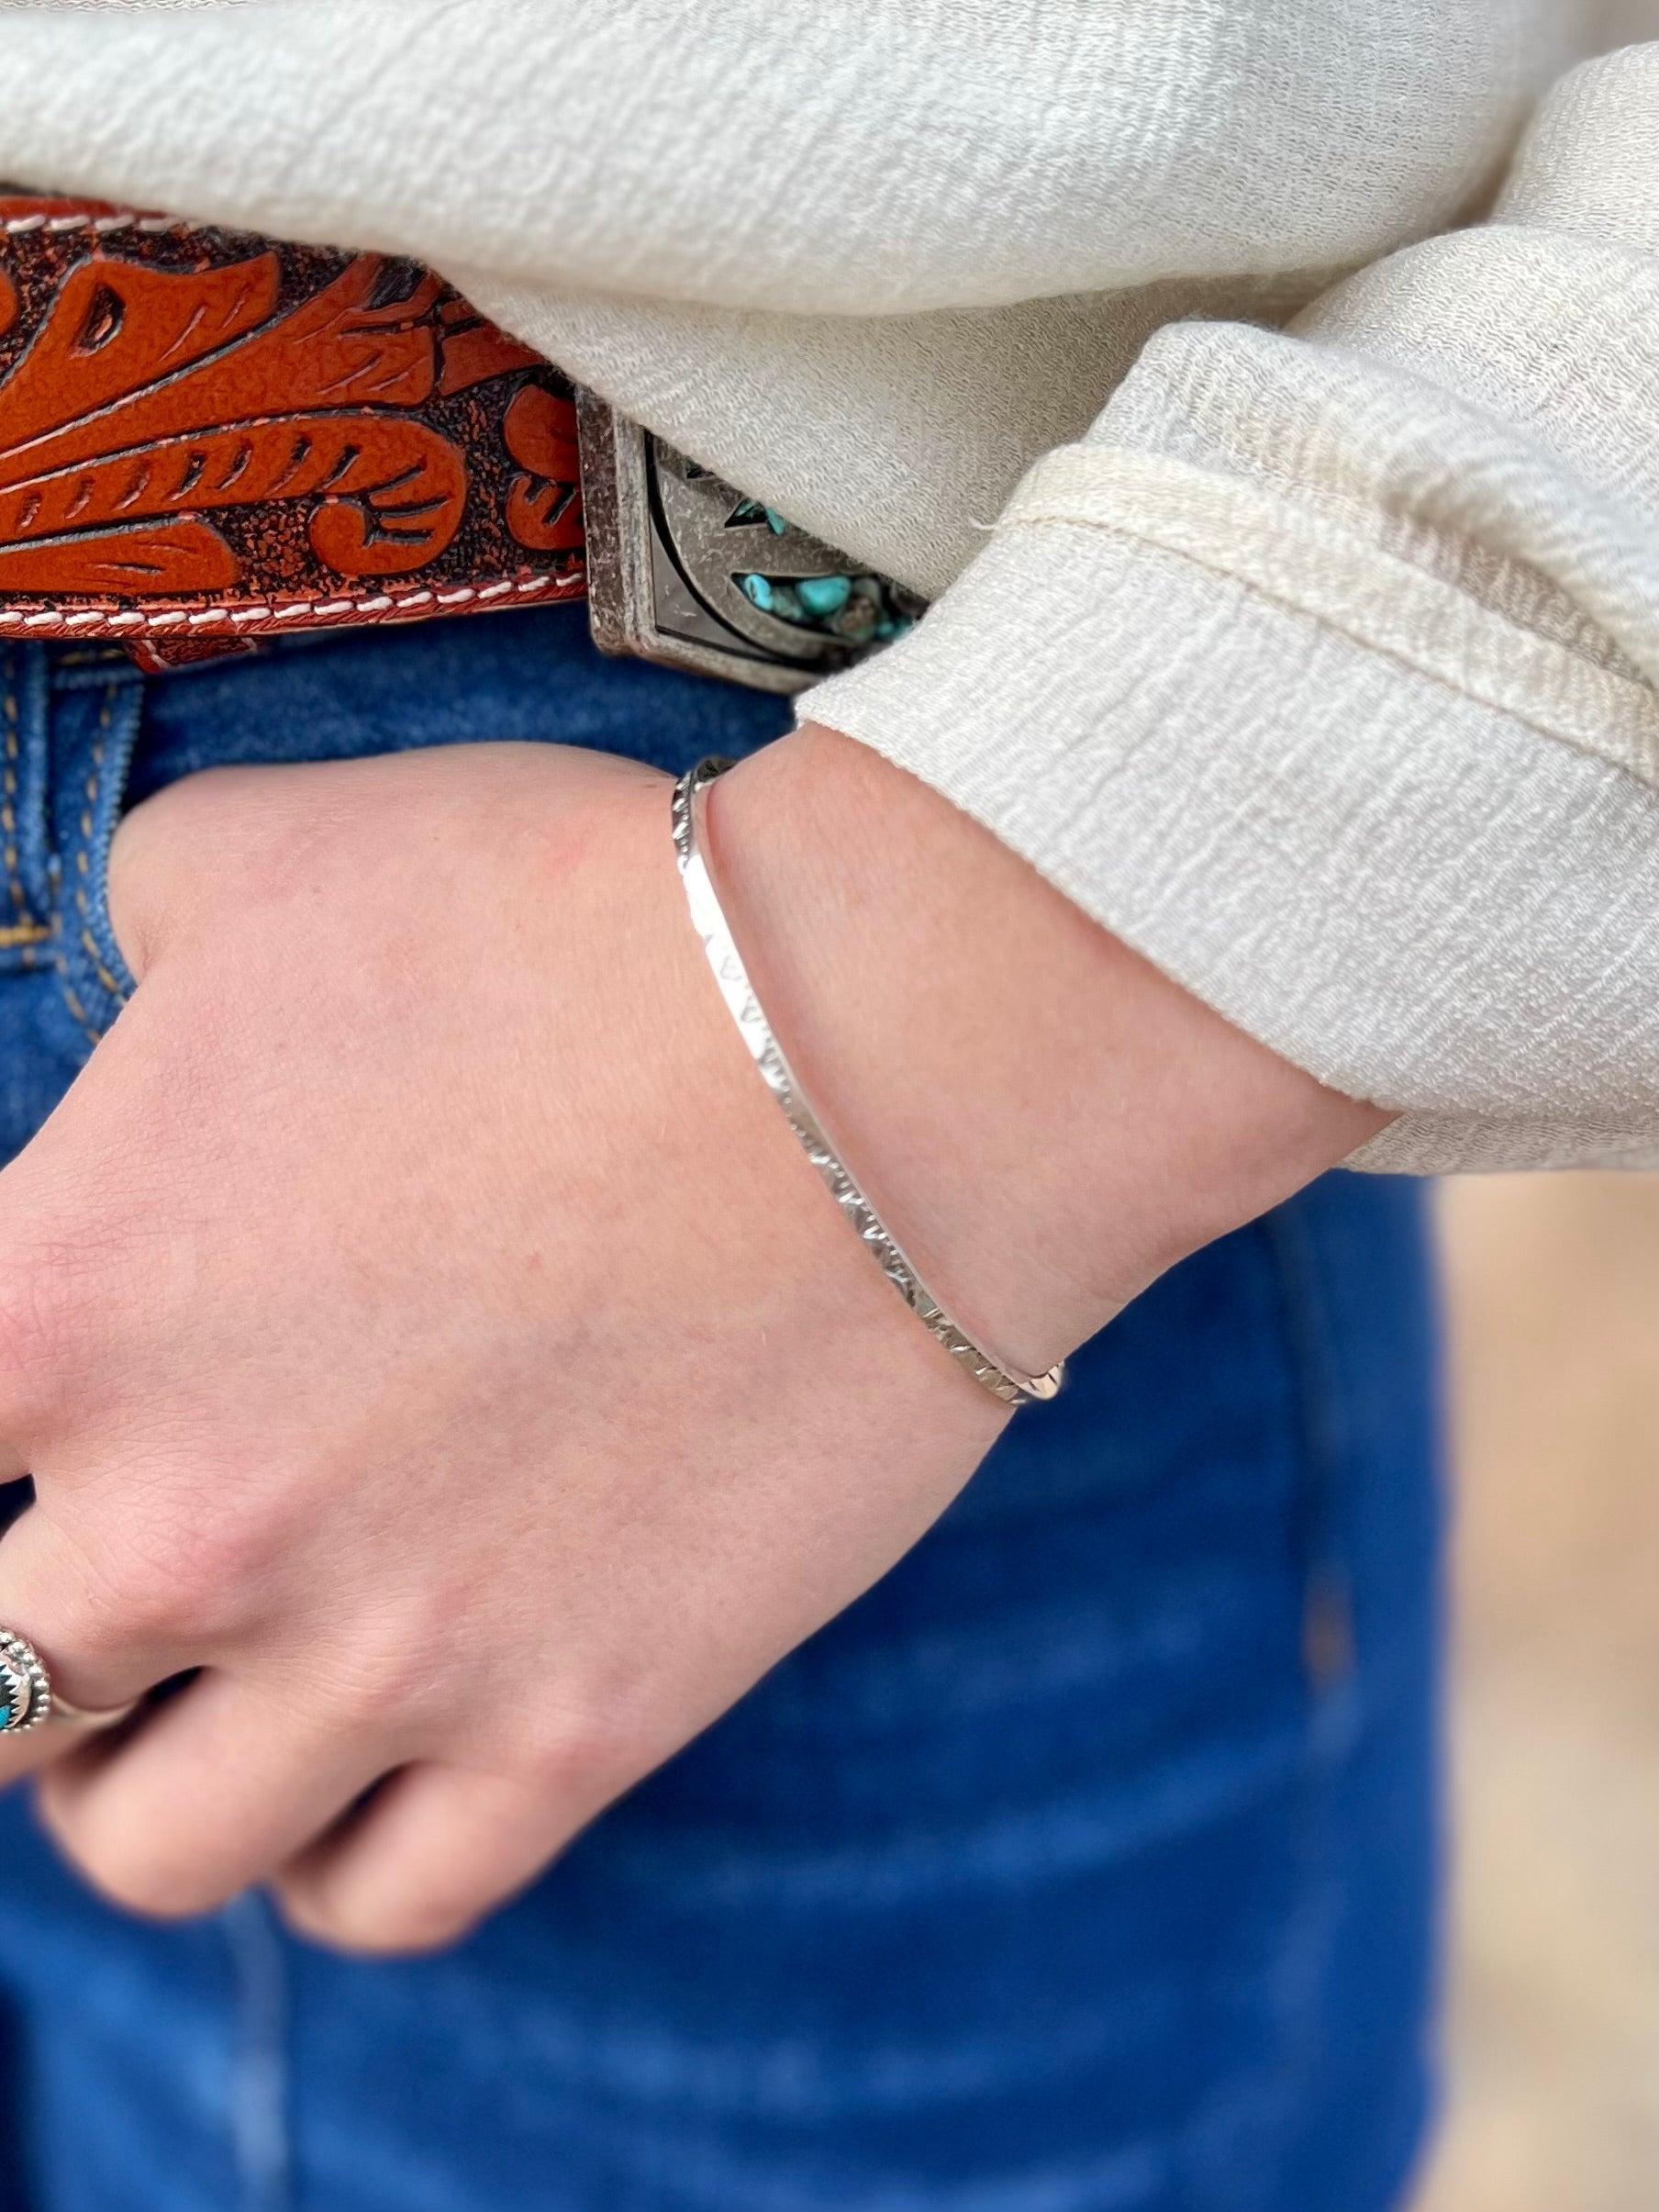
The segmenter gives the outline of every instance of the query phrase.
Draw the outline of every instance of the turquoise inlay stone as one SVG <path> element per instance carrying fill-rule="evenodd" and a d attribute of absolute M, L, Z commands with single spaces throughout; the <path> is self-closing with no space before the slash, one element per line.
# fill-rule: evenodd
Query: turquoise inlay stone
<path fill-rule="evenodd" d="M 837 613 L 846 605 L 852 595 L 852 581 L 846 575 L 803 578 L 795 588 L 803 609 L 813 617 L 829 618 Z"/>
<path fill-rule="evenodd" d="M 914 614 L 905 610 L 905 597 L 873 575 L 844 573 L 785 579 L 760 572 L 733 572 L 733 580 L 753 606 L 781 620 L 820 631 L 854 648 L 890 641 L 905 634 L 914 626 Z"/>
<path fill-rule="evenodd" d="M 776 511 L 768 508 L 764 510 L 767 522 L 774 533 L 780 536 L 785 535 L 790 527 L 786 519 L 779 515 Z"/>
<path fill-rule="evenodd" d="M 796 590 L 790 584 L 775 580 L 757 573 L 748 573 L 739 578 L 741 589 L 754 606 L 785 620 L 798 621 L 803 619 L 803 609 Z"/>
<path fill-rule="evenodd" d="M 32 1681 L 15 1659 L 8 1655 L 0 1658 L 0 1731 L 23 1728 L 30 1711 L 35 1693 Z"/>

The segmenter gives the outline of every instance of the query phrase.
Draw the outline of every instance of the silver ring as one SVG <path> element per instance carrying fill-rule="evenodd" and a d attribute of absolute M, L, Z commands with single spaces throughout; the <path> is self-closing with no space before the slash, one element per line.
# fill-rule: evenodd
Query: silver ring
<path fill-rule="evenodd" d="M 0 1741 L 35 1729 L 48 1723 L 85 1730 L 103 1730 L 121 1725 L 137 1708 L 139 1700 L 109 1711 L 93 1711 L 73 1705 L 54 1692 L 49 1669 L 37 1649 L 28 1639 L 9 1630 L 0 1629 Z"/>

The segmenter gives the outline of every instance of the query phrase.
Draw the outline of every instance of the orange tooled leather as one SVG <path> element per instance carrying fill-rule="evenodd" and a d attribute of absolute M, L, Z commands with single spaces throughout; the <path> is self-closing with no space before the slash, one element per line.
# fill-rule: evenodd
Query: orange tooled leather
<path fill-rule="evenodd" d="M 575 418 L 570 385 L 532 352 L 489 324 L 440 279 L 406 262 L 297 247 L 145 218 L 94 203 L 0 198 L 0 634 L 120 639 L 149 659 L 198 657 L 203 648 L 284 630 L 394 620 L 582 596 L 585 583 Z"/>

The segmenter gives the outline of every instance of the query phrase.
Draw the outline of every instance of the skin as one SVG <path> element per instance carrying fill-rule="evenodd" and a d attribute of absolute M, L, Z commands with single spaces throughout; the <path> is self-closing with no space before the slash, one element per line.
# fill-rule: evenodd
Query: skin
<path fill-rule="evenodd" d="M 352 1951 L 416 1951 L 449 1943 L 540 1872 L 579 1829 L 892 1566 L 972 1475 L 1006 1419 L 908 1315 L 839 1216 L 747 1061 L 690 929 L 668 842 L 666 779 L 596 754 L 503 745 L 316 767 L 212 772 L 158 794 L 123 824 L 112 858 L 112 913 L 140 987 L 71 1095 L 0 1182 L 0 1474 L 33 1473 L 38 1503 L 0 1545 L 0 1619 L 36 1637 L 73 1701 L 107 1708 L 190 1669 L 192 1686 L 117 1735 L 0 1740 L 0 1781 L 39 1766 L 41 1810 L 70 1860 L 115 1901 L 155 1916 L 196 1913 L 267 1882 L 297 1930 Z M 1380 1128 L 1384 1115 L 1323 1089 L 1164 980 L 935 794 L 846 739 L 810 729 L 771 748 L 716 788 L 708 834 L 728 909 L 779 1032 L 841 1145 L 935 1287 L 1003 1357 L 1039 1369 L 1076 1346 L 1172 1261 L 1289 1193 Z"/>

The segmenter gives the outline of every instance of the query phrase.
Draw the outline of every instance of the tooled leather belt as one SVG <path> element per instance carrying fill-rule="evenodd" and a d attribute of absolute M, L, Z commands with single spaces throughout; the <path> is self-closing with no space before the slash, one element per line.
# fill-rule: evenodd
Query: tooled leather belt
<path fill-rule="evenodd" d="M 294 246 L 86 201 L 0 196 L 0 636 L 117 642 L 150 669 L 251 648 L 268 637 L 586 599 L 598 643 L 775 690 L 796 690 L 907 628 L 921 605 L 633 425 L 485 319 L 441 279 L 406 261 Z"/>

